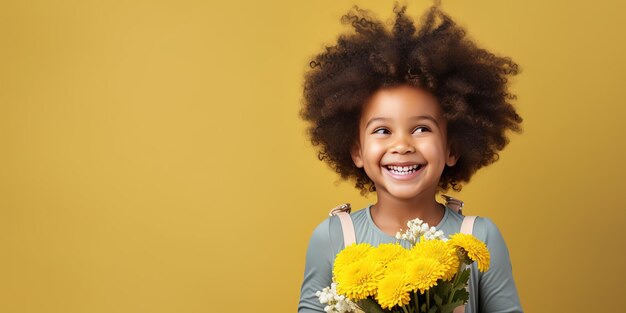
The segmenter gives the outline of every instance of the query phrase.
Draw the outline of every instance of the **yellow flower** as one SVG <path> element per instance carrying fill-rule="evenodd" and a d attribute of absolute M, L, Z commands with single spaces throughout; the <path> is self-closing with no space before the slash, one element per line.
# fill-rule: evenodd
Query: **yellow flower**
<path fill-rule="evenodd" d="M 403 247 L 399 244 L 395 243 L 391 244 L 381 244 L 375 248 L 370 251 L 369 256 L 378 262 L 384 267 L 386 267 L 388 263 L 401 258 L 408 254 L 408 250 Z"/>
<path fill-rule="evenodd" d="M 370 244 L 364 243 L 359 244 L 353 244 L 345 248 L 337 254 L 334 262 L 333 271 L 334 276 L 336 276 L 347 266 L 351 264 L 368 256 L 373 248 Z"/>
<path fill-rule="evenodd" d="M 419 290 L 422 294 L 433 286 L 437 284 L 437 280 L 442 279 L 444 276 L 446 267 L 437 260 L 438 259 L 422 256 L 410 257 L 405 270 L 413 291 Z"/>
<path fill-rule="evenodd" d="M 375 296 L 376 294 L 378 282 L 383 276 L 383 267 L 373 259 L 369 257 L 366 257 L 343 266 L 337 273 L 335 278 L 337 283 L 337 290 L 339 294 L 342 294 L 354 301 L 365 299 L 369 296 Z"/>
<path fill-rule="evenodd" d="M 450 236 L 450 240 L 447 241 L 447 243 L 453 246 L 460 248 L 462 253 L 467 255 L 470 260 L 477 262 L 478 269 L 482 272 L 486 272 L 489 268 L 490 260 L 490 254 L 485 244 L 472 235 L 466 234 L 458 233 Z"/>
<path fill-rule="evenodd" d="M 422 256 L 436 259 L 442 264 L 444 272 L 443 279 L 447 281 L 451 280 L 457 272 L 460 264 L 458 256 L 456 252 L 456 248 L 441 240 L 427 240 L 419 242 L 411 251 L 411 255 L 417 257 Z"/>
<path fill-rule="evenodd" d="M 406 259 L 402 259 L 392 261 L 385 272 L 385 276 L 378 283 L 378 292 L 376 295 L 376 300 L 383 309 L 390 309 L 397 305 L 402 306 L 408 304 L 411 300 L 411 284 L 406 273 Z"/>

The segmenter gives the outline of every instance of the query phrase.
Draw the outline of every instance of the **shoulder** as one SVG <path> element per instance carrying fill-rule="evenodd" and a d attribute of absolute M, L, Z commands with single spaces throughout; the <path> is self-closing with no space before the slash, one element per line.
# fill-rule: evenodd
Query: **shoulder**
<path fill-rule="evenodd" d="M 511 269 L 510 256 L 508 248 L 504 238 L 501 232 L 494 222 L 490 219 L 485 217 L 481 217 L 476 219 L 474 227 L 474 236 L 485 243 L 490 254 L 491 265 L 490 269 L 487 273 L 493 276 L 511 276 Z M 496 272 L 502 272 L 499 274 Z"/>
<path fill-rule="evenodd" d="M 333 215 L 326 218 L 317 225 L 313 231 L 311 238 L 310 245 L 312 244 L 320 246 L 330 247 L 330 251 L 337 253 L 341 250 L 344 245 L 342 224 L 338 216 Z M 366 209 L 363 209 L 351 212 L 350 215 L 355 230 L 361 230 L 367 223 L 368 218 Z"/>
<path fill-rule="evenodd" d="M 339 246 L 344 244 L 342 238 L 337 236 L 337 233 L 341 233 L 341 227 L 337 216 L 329 216 L 318 224 L 313 231 L 309 241 L 306 257 L 304 276 L 301 288 L 300 303 L 299 301 L 298 312 L 323 312 L 324 305 L 320 303 L 315 293 L 330 285 L 332 281 L 332 266 L 334 262 L 334 257 Z"/>
<path fill-rule="evenodd" d="M 337 216 L 329 216 L 317 225 L 313 231 L 309 243 L 309 249 L 324 250 L 331 252 L 336 250 L 343 245 L 343 238 L 341 224 Z"/>
<path fill-rule="evenodd" d="M 483 273 L 478 274 L 479 278 L 478 283 L 480 286 L 479 299 L 480 297 L 480 308 L 486 312 L 522 312 L 522 310 L 512 272 L 512 266 L 510 258 L 509 250 L 500 230 L 491 219 L 485 217 L 481 217 L 476 219 L 474 226 L 474 236 L 486 243 L 490 256 L 490 263 L 489 270 Z"/>
<path fill-rule="evenodd" d="M 475 237 L 484 242 L 489 246 L 506 246 L 504 240 L 503 236 L 500 230 L 494 222 L 490 218 L 486 217 L 477 217 L 474 223 L 474 229 L 473 233 Z"/>

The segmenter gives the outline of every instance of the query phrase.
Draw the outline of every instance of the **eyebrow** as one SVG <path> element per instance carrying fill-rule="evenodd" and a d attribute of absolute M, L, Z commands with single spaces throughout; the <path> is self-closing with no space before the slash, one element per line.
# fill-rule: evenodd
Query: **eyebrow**
<path fill-rule="evenodd" d="M 435 118 L 429 115 L 422 115 L 418 116 L 414 116 L 410 118 L 413 120 L 420 120 L 424 119 L 432 121 L 438 128 L 439 126 L 439 124 Z M 366 128 L 372 123 L 376 121 L 389 121 L 390 119 L 391 118 L 378 117 L 374 117 L 368 121 L 365 127 Z"/>

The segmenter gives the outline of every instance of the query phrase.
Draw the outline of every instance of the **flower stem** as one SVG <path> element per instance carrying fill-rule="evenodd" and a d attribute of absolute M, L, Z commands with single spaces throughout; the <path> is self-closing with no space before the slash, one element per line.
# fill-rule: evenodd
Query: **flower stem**
<path fill-rule="evenodd" d="M 402 308 L 404 312 L 405 313 L 409 313 L 406 308 L 406 305 L 403 305 Z"/>
<path fill-rule="evenodd" d="M 419 298 L 417 292 L 417 291 L 416 289 L 413 293 L 415 301 L 416 311 L 415 313 L 420 313 Z"/>
<path fill-rule="evenodd" d="M 455 294 L 457 285 L 463 270 L 464 270 L 464 266 L 462 262 L 460 262 L 458 270 L 456 275 L 453 281 L 452 285 L 452 289 L 447 303 L 451 303 L 454 295 Z"/>
<path fill-rule="evenodd" d="M 427 307 L 426 311 L 429 312 L 430 312 L 430 303 L 429 290 L 426 290 L 426 301 Z"/>

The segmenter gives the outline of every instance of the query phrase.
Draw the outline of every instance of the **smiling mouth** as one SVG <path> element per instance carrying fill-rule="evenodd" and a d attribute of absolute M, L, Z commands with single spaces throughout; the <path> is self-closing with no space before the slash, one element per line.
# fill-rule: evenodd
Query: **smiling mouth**
<path fill-rule="evenodd" d="M 400 166 L 388 165 L 384 167 L 389 170 L 392 173 L 398 175 L 408 175 L 415 172 L 419 170 L 424 166 L 420 164 L 414 164 L 416 165 L 406 166 Z"/>

